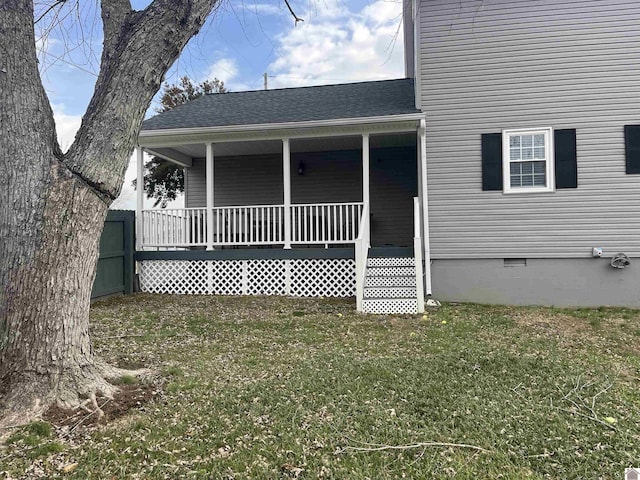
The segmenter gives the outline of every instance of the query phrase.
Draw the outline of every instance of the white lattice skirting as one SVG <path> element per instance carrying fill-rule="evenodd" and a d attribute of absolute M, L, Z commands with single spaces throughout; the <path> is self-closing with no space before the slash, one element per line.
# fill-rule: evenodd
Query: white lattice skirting
<path fill-rule="evenodd" d="M 152 293 L 177 294 L 253 295 L 286 295 L 304 297 L 355 297 L 355 259 L 259 259 L 257 260 L 147 260 L 140 262 L 140 285 L 142 291 Z"/>

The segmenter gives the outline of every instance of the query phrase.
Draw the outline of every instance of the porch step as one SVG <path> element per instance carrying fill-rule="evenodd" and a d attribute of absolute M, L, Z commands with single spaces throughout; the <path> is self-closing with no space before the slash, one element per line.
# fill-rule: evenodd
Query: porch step
<path fill-rule="evenodd" d="M 365 282 L 365 288 L 374 287 L 414 287 L 415 289 L 416 281 L 414 274 L 413 276 L 367 276 Z"/>
<path fill-rule="evenodd" d="M 363 299 L 363 309 L 365 313 L 388 314 L 417 314 L 417 299 Z"/>
<path fill-rule="evenodd" d="M 364 293 L 364 299 L 393 299 L 414 298 L 416 297 L 415 278 L 413 279 L 414 287 L 399 287 L 395 286 L 391 287 L 373 288 L 365 288 Z"/>
<path fill-rule="evenodd" d="M 367 267 L 367 277 L 394 277 L 415 276 L 415 266 L 385 266 L 383 267 Z"/>
<path fill-rule="evenodd" d="M 367 265 L 363 303 L 363 310 L 368 313 L 387 314 L 414 314 L 418 311 L 415 271 L 415 260 L 411 257 L 375 257 L 368 259 Z"/>
<path fill-rule="evenodd" d="M 412 257 L 376 257 L 372 258 L 370 257 L 367 261 L 367 267 L 390 267 L 411 266 L 415 266 L 415 259 Z"/>

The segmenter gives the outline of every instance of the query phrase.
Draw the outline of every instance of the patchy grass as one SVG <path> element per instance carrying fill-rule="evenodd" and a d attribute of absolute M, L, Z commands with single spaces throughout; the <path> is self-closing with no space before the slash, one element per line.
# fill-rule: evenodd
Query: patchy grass
<path fill-rule="evenodd" d="M 137 295 L 98 303 L 92 307 L 92 333 L 97 351 L 110 362 L 126 367 L 154 366 L 164 378 L 163 393 L 148 403 L 138 402 L 128 414 L 103 425 L 74 429 L 32 424 L 14 433 L 0 452 L 0 478 L 213 478 L 217 479 L 292 478 L 376 479 L 393 478 L 622 478 L 625 466 L 640 465 L 640 311 L 617 309 L 568 309 L 522 308 L 451 304 L 422 316 L 381 316 L 356 314 L 351 301 L 268 298 L 240 298 Z M 140 388 L 132 379 L 122 378 L 122 387 Z"/>

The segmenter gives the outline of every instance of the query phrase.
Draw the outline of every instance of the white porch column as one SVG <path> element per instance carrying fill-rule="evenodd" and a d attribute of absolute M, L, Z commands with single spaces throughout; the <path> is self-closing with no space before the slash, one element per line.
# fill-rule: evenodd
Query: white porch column
<path fill-rule="evenodd" d="M 423 229 L 422 233 L 424 248 L 425 274 L 425 285 L 426 293 L 429 297 L 432 293 L 431 268 L 429 225 L 428 195 L 427 176 L 426 132 L 426 124 L 424 118 L 420 123 L 418 130 L 419 156 L 420 167 L 419 169 L 421 177 L 419 181 L 421 185 L 421 192 Z"/>
<path fill-rule="evenodd" d="M 364 204 L 369 204 L 370 198 L 370 187 L 369 189 L 370 181 L 369 182 L 370 175 L 370 160 L 369 137 L 369 133 L 363 133 L 362 138 L 362 200 Z"/>
<path fill-rule="evenodd" d="M 284 194 L 284 249 L 291 249 L 291 235 L 292 237 L 291 227 L 291 167 L 290 142 L 288 138 L 282 139 L 283 145 L 283 172 Z"/>
<path fill-rule="evenodd" d="M 209 142 L 210 143 L 206 143 L 206 192 L 207 222 L 206 234 L 207 244 L 207 250 L 213 250 L 214 230 L 214 214 L 213 210 L 214 206 L 214 153 L 213 144 Z"/>
<path fill-rule="evenodd" d="M 136 200 L 136 250 L 142 250 L 143 244 L 143 216 L 144 186 L 144 149 L 138 146 L 136 149 L 137 161 Z"/>

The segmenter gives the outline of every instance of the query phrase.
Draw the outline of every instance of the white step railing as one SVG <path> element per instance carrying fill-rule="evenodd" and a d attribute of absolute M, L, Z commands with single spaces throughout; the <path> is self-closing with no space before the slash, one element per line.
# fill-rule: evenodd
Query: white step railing
<path fill-rule="evenodd" d="M 358 312 L 364 312 L 363 303 L 364 305 L 364 291 L 366 276 L 367 261 L 370 244 L 370 230 L 369 207 L 368 203 L 364 205 L 359 226 L 359 234 L 355 242 L 356 279 L 356 306 Z"/>
<path fill-rule="evenodd" d="M 291 206 L 292 244 L 336 244 L 353 243 L 358 237 L 360 220 L 362 215 L 363 203 L 355 203 L 296 204 Z"/>
<path fill-rule="evenodd" d="M 285 222 L 285 205 L 257 205 L 255 206 L 233 206 L 213 208 L 212 246 L 220 246 L 284 245 L 286 241 Z M 291 244 L 338 244 L 355 243 L 360 231 L 363 206 L 362 202 L 352 203 L 291 204 Z M 142 247 L 176 247 L 207 246 L 207 208 L 186 208 L 184 209 L 151 209 L 142 211 Z"/>

